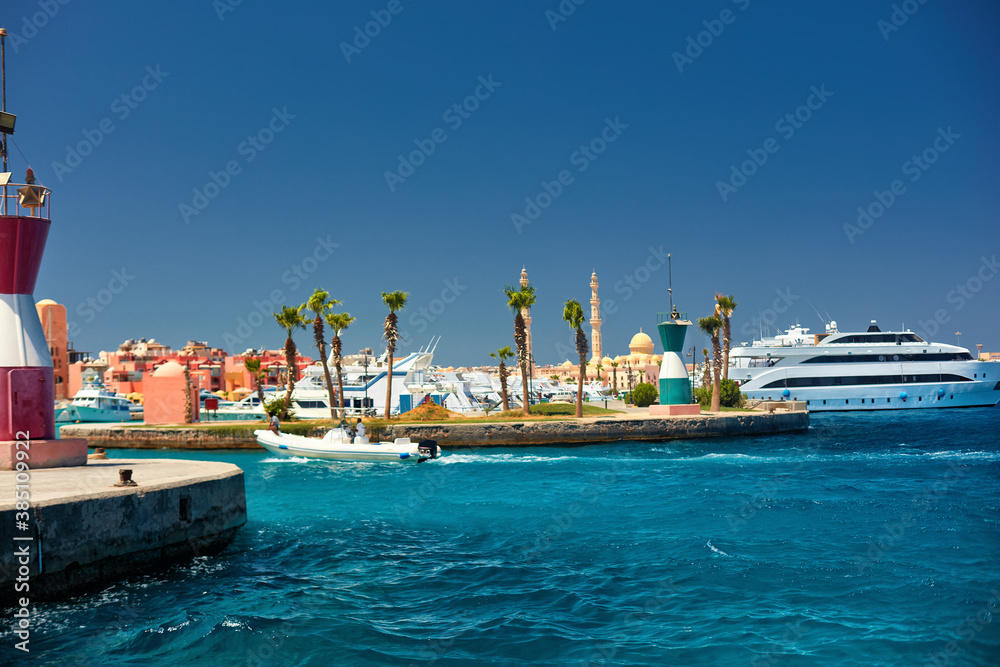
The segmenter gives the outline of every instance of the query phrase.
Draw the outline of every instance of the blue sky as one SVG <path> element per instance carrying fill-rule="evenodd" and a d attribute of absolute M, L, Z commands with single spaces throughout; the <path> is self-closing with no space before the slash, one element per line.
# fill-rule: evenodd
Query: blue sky
<path fill-rule="evenodd" d="M 749 341 L 761 325 L 784 328 L 796 321 L 822 331 L 817 310 L 847 328 L 904 326 L 939 340 L 1000 351 L 998 104 L 1000 6 L 987 0 L 811 3 L 714 0 L 710 2 L 428 2 L 371 0 L 328 3 L 207 0 L 160 3 L 7 0 L 0 18 L 7 31 L 7 106 L 19 119 L 9 153 L 18 180 L 28 162 L 53 193 L 52 229 L 35 296 L 66 304 L 77 350 L 113 349 L 125 338 L 152 337 L 177 347 L 195 338 L 237 353 L 250 346 L 280 347 L 284 337 L 269 313 L 323 286 L 359 319 L 344 336 L 346 350 L 381 346 L 382 291 L 410 291 L 400 324 L 412 349 L 441 334 L 436 361 L 447 365 L 486 364 L 489 351 L 512 343 L 512 319 L 501 290 L 526 266 L 539 298 L 533 313 L 534 358 L 543 365 L 571 357 L 572 336 L 560 313 L 567 298 L 588 302 L 590 273 L 597 270 L 603 298 L 605 355 L 624 354 L 633 332 L 655 330 L 656 312 L 668 310 L 665 253 L 672 253 L 675 302 L 693 317 L 709 315 L 715 291 L 735 294 L 734 339 Z M 304 331 L 296 340 L 306 350 L 312 336 Z"/>

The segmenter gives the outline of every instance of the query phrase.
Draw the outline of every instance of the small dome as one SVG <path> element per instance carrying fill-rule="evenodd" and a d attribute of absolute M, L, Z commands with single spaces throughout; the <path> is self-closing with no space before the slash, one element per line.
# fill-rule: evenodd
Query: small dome
<path fill-rule="evenodd" d="M 647 355 L 652 354 L 654 347 L 652 339 L 640 329 L 639 333 L 635 334 L 631 340 L 629 347 L 630 351 L 634 354 L 642 354 Z"/>
<path fill-rule="evenodd" d="M 57 305 L 58 305 L 56 302 L 50 299 L 44 299 L 42 300 L 37 302 L 35 306 Z"/>
<path fill-rule="evenodd" d="M 568 359 L 562 363 L 561 366 L 565 368 L 572 368 L 576 366 L 571 362 Z"/>
<path fill-rule="evenodd" d="M 172 377 L 183 376 L 184 372 L 184 367 L 173 361 L 168 361 L 157 368 L 152 375 L 154 377 Z"/>

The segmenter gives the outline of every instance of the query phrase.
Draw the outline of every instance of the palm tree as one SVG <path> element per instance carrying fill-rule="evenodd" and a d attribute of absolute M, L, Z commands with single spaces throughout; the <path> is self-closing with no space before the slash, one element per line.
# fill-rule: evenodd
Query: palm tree
<path fill-rule="evenodd" d="M 508 306 L 514 313 L 514 338 L 517 350 L 521 375 L 523 399 L 523 412 L 524 416 L 530 416 L 530 406 L 528 392 L 528 358 L 526 326 L 522 312 L 534 305 L 536 297 L 534 287 L 530 285 L 522 285 L 518 291 L 511 286 L 505 286 L 504 292 L 508 300 Z"/>
<path fill-rule="evenodd" d="M 260 402 L 261 410 L 265 403 L 262 383 L 264 375 L 261 369 L 261 358 L 251 357 L 244 360 L 244 367 L 250 372 L 254 379 L 255 387 Z"/>
<path fill-rule="evenodd" d="M 564 307 L 563 318 L 576 333 L 576 346 L 580 359 L 580 371 L 576 401 L 576 417 L 581 418 L 583 414 L 583 386 L 586 374 L 587 356 L 589 349 L 587 338 L 581 327 L 584 317 L 582 307 L 578 301 L 570 299 L 566 302 Z"/>
<path fill-rule="evenodd" d="M 722 325 L 722 319 L 718 316 L 714 315 L 709 317 L 699 319 L 698 322 L 699 327 L 703 332 L 711 337 L 713 348 L 713 372 L 714 380 L 712 388 L 711 406 L 709 411 L 716 412 L 720 411 L 720 380 L 721 348 L 719 336 Z"/>
<path fill-rule="evenodd" d="M 398 318 L 395 311 L 402 310 L 405 306 L 408 293 L 398 290 L 387 293 L 382 291 L 382 299 L 390 311 L 384 323 L 384 336 L 387 342 L 388 362 L 388 367 L 387 371 L 388 377 L 384 419 L 389 420 L 392 403 L 391 394 L 394 354 L 398 335 Z"/>
<path fill-rule="evenodd" d="M 723 354 L 723 378 L 728 380 L 729 357 L 731 345 L 731 327 L 730 318 L 735 308 L 738 304 L 732 295 L 726 296 L 716 293 L 717 311 L 722 316 Z"/>
<path fill-rule="evenodd" d="M 335 409 L 333 403 L 333 392 L 332 381 L 327 360 L 324 326 L 324 314 L 335 306 L 342 302 L 332 299 L 328 292 L 318 287 L 303 306 L 316 314 L 313 323 L 314 343 L 317 347 L 324 372 L 326 386 L 328 393 L 331 416 L 331 429 L 336 421 Z"/>
<path fill-rule="evenodd" d="M 505 364 L 505 360 L 514 356 L 513 352 L 509 346 L 500 347 L 495 353 L 490 353 L 490 357 L 499 360 L 498 373 L 501 385 L 501 392 L 503 404 L 503 412 L 509 411 L 509 401 L 507 383 L 509 372 Z"/>
<path fill-rule="evenodd" d="M 611 363 L 613 378 L 613 390 L 617 395 L 617 367 L 619 366 L 619 362 L 613 360 Z"/>
<path fill-rule="evenodd" d="M 334 334 L 331 343 L 331 352 L 338 379 L 338 387 L 340 408 L 345 408 L 345 401 L 343 388 L 342 369 L 342 342 L 339 335 L 344 331 L 357 319 L 347 313 L 326 313 L 325 318 L 327 323 L 331 328 Z"/>
<path fill-rule="evenodd" d="M 286 420 L 294 386 L 296 371 L 295 359 L 298 353 L 292 336 L 296 329 L 304 328 L 308 321 L 302 314 L 304 306 L 295 307 L 283 306 L 281 313 L 273 313 L 278 324 L 286 330 L 287 336 L 284 348 L 285 359 L 288 370 L 287 376 L 287 387 L 286 394 L 284 399 L 281 418 Z"/>
<path fill-rule="evenodd" d="M 711 388 L 712 383 L 710 373 L 709 356 L 708 349 L 707 347 L 703 349 L 703 368 L 702 387 Z"/>

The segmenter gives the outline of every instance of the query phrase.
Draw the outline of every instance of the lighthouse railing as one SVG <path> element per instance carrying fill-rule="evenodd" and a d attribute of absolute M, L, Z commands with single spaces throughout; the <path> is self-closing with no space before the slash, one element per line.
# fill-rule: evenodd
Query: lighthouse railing
<path fill-rule="evenodd" d="M 686 311 L 682 312 L 674 311 L 673 313 L 665 312 L 661 312 L 657 314 L 657 324 L 672 321 L 687 321 L 688 319 Z"/>
<path fill-rule="evenodd" d="M 20 183 L 6 183 L 2 188 L 0 214 L 10 216 L 38 217 L 49 220 L 50 210 L 49 211 L 51 190 L 47 187 L 34 184 Z M 33 200 L 38 205 L 22 205 L 22 192 L 23 188 L 31 188 L 34 194 Z"/>

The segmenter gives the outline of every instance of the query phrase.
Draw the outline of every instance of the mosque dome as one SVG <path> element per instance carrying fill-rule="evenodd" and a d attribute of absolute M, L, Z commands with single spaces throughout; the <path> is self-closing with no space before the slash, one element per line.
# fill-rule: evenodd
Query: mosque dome
<path fill-rule="evenodd" d="M 634 335 L 628 347 L 633 354 L 642 354 L 649 355 L 653 353 L 654 348 L 654 344 L 651 338 L 640 330 L 641 331 Z"/>
<path fill-rule="evenodd" d="M 42 300 L 37 302 L 35 306 L 55 305 L 59 305 L 56 302 L 50 299 L 44 299 Z"/>

